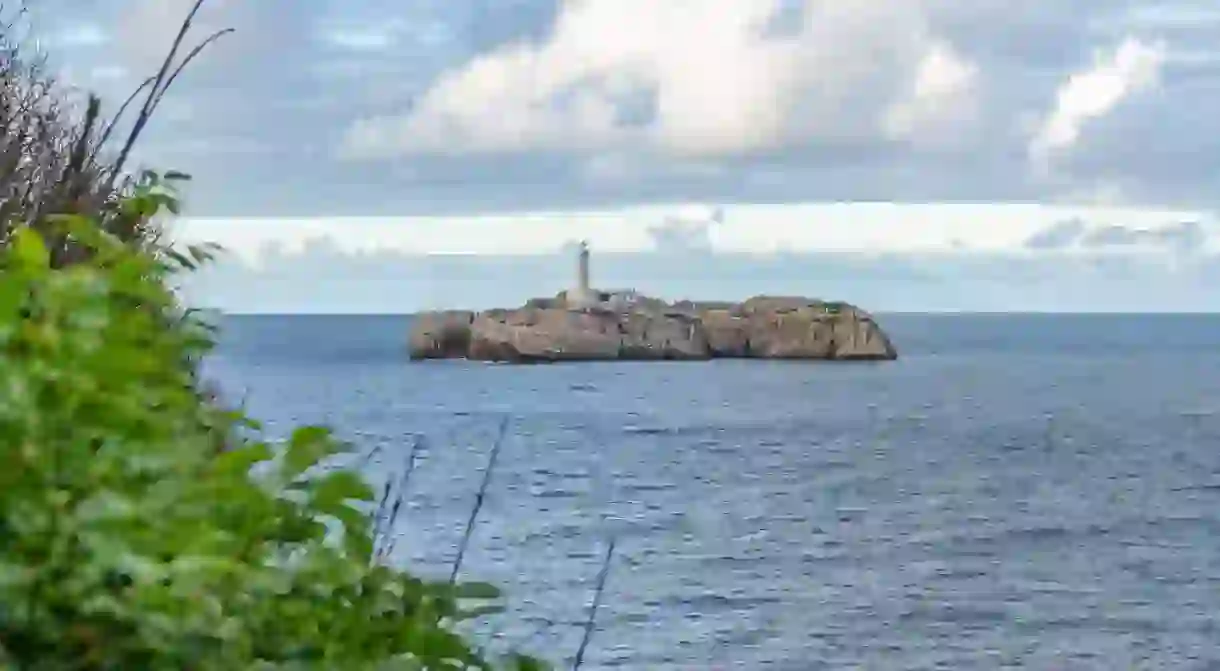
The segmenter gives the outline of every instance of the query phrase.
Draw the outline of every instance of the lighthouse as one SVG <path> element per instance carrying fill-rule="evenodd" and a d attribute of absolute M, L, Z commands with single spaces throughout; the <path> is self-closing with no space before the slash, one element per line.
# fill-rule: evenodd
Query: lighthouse
<path fill-rule="evenodd" d="M 595 307 L 600 301 L 598 293 L 591 288 L 590 275 L 590 249 L 587 241 L 581 241 L 578 256 L 576 283 L 574 287 L 567 292 L 567 302 L 570 307 L 581 309 Z"/>
<path fill-rule="evenodd" d="M 591 292 L 590 285 L 590 252 L 587 240 L 581 242 L 578 260 L 577 285 L 579 293 L 582 297 L 589 296 Z"/>

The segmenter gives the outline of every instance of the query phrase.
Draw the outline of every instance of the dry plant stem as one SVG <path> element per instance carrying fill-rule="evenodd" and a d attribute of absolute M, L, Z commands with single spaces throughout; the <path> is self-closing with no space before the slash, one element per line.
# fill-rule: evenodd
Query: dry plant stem
<path fill-rule="evenodd" d="M 369 451 L 361 458 L 357 467 L 359 469 L 366 467 L 371 463 L 374 458 L 381 454 L 383 450 L 381 445 L 376 445 L 373 449 Z"/>
<path fill-rule="evenodd" d="M 174 61 L 181 46 L 192 25 L 194 18 L 206 0 L 195 0 L 190 11 L 184 19 L 177 34 L 150 87 L 135 121 L 115 162 L 110 185 L 124 167 L 134 145 L 163 96 L 180 72 L 207 46 L 220 37 L 231 32 L 231 28 L 222 29 L 211 35 L 193 49 L 171 73 Z"/>
<path fill-rule="evenodd" d="M 68 88 L 61 86 L 46 64 L 46 57 L 28 37 L 28 9 L 20 3 L 0 20 L 0 225 L 0 245 L 6 244 L 15 230 L 22 227 L 34 227 L 46 242 L 54 267 L 69 266 L 88 257 L 91 253 L 51 224 L 48 215 L 81 214 L 95 217 L 104 231 L 134 245 L 155 249 L 161 241 L 159 224 L 149 217 L 118 212 L 116 205 L 139 181 L 124 171 L 135 144 L 169 88 L 190 62 L 230 29 L 215 32 L 180 58 L 196 15 L 206 0 L 195 0 L 157 74 L 147 79 L 108 120 L 101 99 L 90 94 L 78 113 Z M 138 113 L 118 153 L 108 150 L 127 112 L 139 98 Z"/>
<path fill-rule="evenodd" d="M 138 96 L 155 82 L 155 77 L 148 77 L 133 91 L 119 108 L 108 123 L 103 131 L 90 156 L 91 160 L 96 159 L 98 153 L 102 147 L 106 146 L 117 124 L 128 108 L 135 100 Z"/>
<path fill-rule="evenodd" d="M 389 507 L 389 495 L 393 488 L 391 479 L 386 481 L 382 497 L 375 520 L 375 530 L 374 537 L 378 542 L 374 557 L 374 562 L 381 562 L 391 555 L 396 546 L 397 535 L 393 534 L 402 505 L 406 502 L 409 482 L 418 460 L 418 454 L 426 439 L 421 435 L 415 435 L 396 488 L 396 495 L 393 505 Z"/>
<path fill-rule="evenodd" d="M 425 443 L 425 438 L 421 435 L 416 435 L 413 440 L 411 449 L 406 462 L 398 487 L 398 496 L 391 512 L 386 531 L 389 538 L 382 557 L 387 557 L 391 555 L 396 546 L 398 534 L 388 535 L 396 526 L 400 508 L 407 500 L 408 485 L 416 465 L 419 451 Z"/>
<path fill-rule="evenodd" d="M 576 654 L 573 666 L 573 671 L 577 671 L 581 668 L 587 648 L 591 640 L 596 624 L 596 616 L 603 596 L 616 543 L 615 538 L 610 538 L 601 568 L 599 572 L 593 600 L 583 630 L 582 640 Z"/>
<path fill-rule="evenodd" d="M 92 136 L 93 129 L 99 117 L 101 101 L 96 95 L 90 94 L 82 129 L 72 150 L 68 164 L 61 179 L 65 184 L 75 175 L 83 171 L 87 152 Z"/>
<path fill-rule="evenodd" d="M 383 489 L 372 519 L 373 525 L 373 534 L 374 542 L 379 545 L 384 542 L 384 520 L 386 516 L 386 511 L 389 504 L 389 499 L 392 489 L 392 481 L 388 478 L 383 485 Z M 377 550 L 374 554 L 374 562 L 382 554 Z"/>
<path fill-rule="evenodd" d="M 458 552 L 454 562 L 449 580 L 451 584 L 455 583 L 471 539 L 478 515 L 485 500 L 487 490 L 501 449 L 506 435 L 508 423 L 508 416 L 501 418 L 497 437 L 490 454 L 488 464 L 484 472 L 480 488 L 477 494 L 475 504 L 472 509 L 466 525 L 463 537 L 459 545 Z"/>

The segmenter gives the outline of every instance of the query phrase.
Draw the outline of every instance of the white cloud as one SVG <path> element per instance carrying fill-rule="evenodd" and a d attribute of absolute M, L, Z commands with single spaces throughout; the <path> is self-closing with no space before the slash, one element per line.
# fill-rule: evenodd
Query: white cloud
<path fill-rule="evenodd" d="M 942 141 L 946 138 L 959 138 L 963 136 L 961 125 L 968 122 L 975 114 L 973 93 L 979 67 L 967 61 L 947 43 L 938 42 L 930 45 L 905 96 L 890 108 L 885 120 L 886 131 L 891 137 L 919 142 L 930 140 Z"/>
<path fill-rule="evenodd" d="M 132 89 L 128 72 L 123 66 L 101 63 L 81 68 L 67 67 L 61 67 L 58 73 L 59 80 L 69 89 L 79 93 L 87 91 L 100 94 L 105 99 L 125 99 Z"/>
<path fill-rule="evenodd" d="M 1198 27 L 1202 25 L 1220 26 L 1220 9 L 1205 3 L 1150 3 L 1130 6 L 1121 20 L 1127 24 L 1144 28 Z"/>
<path fill-rule="evenodd" d="M 331 28 L 325 31 L 320 37 L 321 41 L 330 46 L 346 50 L 360 52 L 381 52 L 393 47 L 397 41 L 396 37 L 392 32 L 381 27 L 369 27 Z"/>
<path fill-rule="evenodd" d="M 1053 108 L 1043 121 L 1029 144 L 1030 157 L 1037 169 L 1047 170 L 1056 157 L 1070 150 L 1079 142 L 1083 127 L 1090 121 L 1107 115 L 1126 99 L 1154 87 L 1158 84 L 1166 52 L 1164 45 L 1146 43 L 1134 38 L 1126 38 L 1112 53 L 1095 55 L 1093 64 L 1089 68 L 1071 75 L 1059 87 Z"/>
<path fill-rule="evenodd" d="M 882 203 L 711 206 L 691 203 L 593 211 L 542 212 L 526 214 L 434 217 L 267 219 L 184 219 L 174 223 L 173 236 L 182 242 L 215 241 L 249 263 L 257 264 L 269 243 L 290 253 L 302 250 L 309 240 L 326 238 L 348 253 L 386 251 L 408 254 L 528 255 L 554 253 L 566 245 L 586 238 L 599 253 L 641 252 L 656 248 L 655 228 L 662 224 L 678 230 L 705 229 L 711 250 L 722 253 L 830 252 L 863 254 L 920 253 L 945 255 L 1079 253 L 1077 248 L 1031 249 L 1024 243 L 1036 233 L 1064 221 L 1079 220 L 1091 226 L 1115 226 L 1152 231 L 1165 229 L 1187 220 L 1200 220 L 1208 239 L 1207 249 L 1220 252 L 1220 222 L 1196 212 L 1072 206 L 1006 205 L 913 205 Z M 1130 245 L 1107 252 L 1122 254 L 1142 251 Z"/>
<path fill-rule="evenodd" d="M 47 40 L 48 46 L 52 48 L 98 47 L 107 44 L 110 40 L 110 35 L 98 25 L 93 23 L 82 23 L 67 26 L 51 34 Z"/>
<path fill-rule="evenodd" d="M 89 75 L 92 80 L 97 81 L 124 81 L 129 75 L 126 69 L 121 66 L 115 65 L 100 65 L 91 69 Z"/>
<path fill-rule="evenodd" d="M 313 38 L 319 43 L 329 48 L 357 53 L 378 54 L 406 47 L 434 48 L 443 46 L 454 38 L 451 29 L 443 23 L 435 20 L 379 17 L 374 20 L 354 18 L 344 15 L 337 18 L 325 18 L 315 22 Z"/>
<path fill-rule="evenodd" d="M 481 308 L 519 304 L 525 297 L 551 294 L 571 281 L 571 244 L 586 238 L 594 250 L 593 278 L 601 286 L 633 286 L 659 296 L 738 299 L 761 293 L 802 294 L 844 298 L 876 310 L 1013 310 L 1150 311 L 1220 309 L 1213 290 L 1220 242 L 1220 222 L 1194 212 L 1023 205 L 908 205 L 889 203 L 706 206 L 695 204 L 497 216 L 455 217 L 180 220 L 173 231 L 178 241 L 216 240 L 233 253 L 186 280 L 191 301 L 235 312 L 387 313 L 456 307 Z M 655 251 L 713 253 L 715 258 L 687 264 L 646 252 Z M 1030 242 L 1075 222 L 1078 227 L 1050 244 Z"/>
<path fill-rule="evenodd" d="M 564 4 L 548 42 L 514 44 L 483 55 L 442 75 L 406 114 L 360 119 L 346 134 L 344 150 L 348 156 L 370 158 L 408 154 L 513 153 L 534 150 L 598 152 L 633 147 L 694 159 L 750 154 L 812 141 L 873 141 L 920 136 L 946 118 L 961 121 L 978 69 L 932 32 L 923 0 L 859 0 L 851 3 L 803 0 L 803 16 L 798 31 L 771 35 L 767 30 L 783 0 L 570 0 Z M 654 117 L 645 124 L 622 124 L 621 112 L 649 96 Z"/>

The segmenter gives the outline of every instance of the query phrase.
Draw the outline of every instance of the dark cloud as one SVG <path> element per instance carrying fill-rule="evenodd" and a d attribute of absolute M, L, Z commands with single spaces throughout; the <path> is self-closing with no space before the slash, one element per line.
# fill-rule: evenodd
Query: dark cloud
<path fill-rule="evenodd" d="M 1079 146 L 1063 161 L 1063 168 L 1074 176 L 1121 183 L 1128 197 L 1171 206 L 1197 206 L 1220 203 L 1220 61 L 1219 57 L 1213 66 L 1168 63 L 1160 89 L 1121 103 L 1122 107 L 1114 114 L 1091 121 L 1085 128 Z M 1220 35 L 1220 24 L 1216 25 L 1215 35 Z"/>
<path fill-rule="evenodd" d="M 1109 225 L 1091 231 L 1079 241 L 1083 246 L 1094 247 L 1129 246 L 1143 244 L 1149 241 L 1155 234 L 1148 231 L 1133 230 L 1120 226 Z"/>
<path fill-rule="evenodd" d="M 930 0 L 935 23 L 964 52 L 981 61 L 988 71 L 1000 70 L 1007 74 L 1030 72 L 1056 77 L 1064 72 L 1087 64 L 1100 37 L 1099 30 L 1118 22 L 1131 4 L 1128 0 L 1091 0 L 1087 6 L 1050 2 L 1030 2 L 1014 3 L 1007 0 L 975 0 L 965 3 L 954 0 Z"/>
<path fill-rule="evenodd" d="M 703 255 L 712 253 L 711 231 L 713 227 L 724 222 L 725 212 L 723 207 L 714 207 L 705 212 L 694 212 L 681 216 L 670 216 L 647 230 L 658 253 L 670 255 Z"/>
<path fill-rule="evenodd" d="M 1066 248 L 1074 245 L 1086 231 L 1087 227 L 1085 223 L 1078 219 L 1070 219 L 1055 224 L 1030 236 L 1024 243 L 1025 248 L 1040 250 L 1048 250 Z"/>
<path fill-rule="evenodd" d="M 1086 124 L 1077 147 L 1059 165 L 1069 186 L 1114 182 L 1134 202 L 1190 207 L 1216 204 L 1220 181 L 1220 22 L 1167 20 L 1172 8 L 1212 8 L 1201 0 L 1176 0 L 1154 5 L 1121 0 L 1096 0 L 1090 3 L 925 0 L 933 30 L 979 66 L 980 123 L 957 149 L 923 153 L 901 145 L 853 140 L 797 147 L 726 163 L 720 173 L 667 172 L 663 163 L 611 183 L 589 179 L 582 159 L 543 153 L 513 158 L 406 158 L 378 166 L 342 162 L 332 153 L 344 129 L 357 117 L 402 111 L 444 71 L 504 44 L 545 40 L 551 30 L 560 0 L 371 0 L 365 3 L 211 0 L 219 8 L 209 24 L 236 26 L 238 34 L 220 44 L 179 82 L 166 101 L 166 112 L 151 123 L 140 154 L 145 163 L 195 174 L 189 211 L 199 215 L 263 215 L 392 214 L 586 207 L 685 200 L 784 202 L 819 200 L 891 200 L 967 202 L 1047 200 L 1064 184 L 1046 185 L 1032 179 L 1025 151 L 1029 132 L 1021 125 L 1047 113 L 1064 78 L 1092 62 L 1094 51 L 1112 48 L 1125 37 L 1165 40 L 1174 56 L 1168 61 L 1160 87 L 1123 102 L 1110 114 Z M 47 31 L 90 21 L 119 35 L 132 33 L 133 7 L 159 0 L 39 0 L 39 26 Z M 343 50 L 325 46 L 321 35 L 338 25 L 398 26 L 386 49 Z M 123 62 L 125 51 L 111 44 L 52 55 L 75 71 Z M 654 102 L 645 90 L 624 103 L 624 123 L 645 122 Z M 767 29 L 781 35 L 799 19 L 799 3 L 790 0 Z M 128 82 L 114 85 L 114 96 L 131 89 Z M 140 25 L 139 30 L 171 32 L 172 28 Z"/>
<path fill-rule="evenodd" d="M 783 38 L 798 34 L 801 26 L 805 20 L 806 6 L 799 0 L 783 0 L 780 4 L 779 8 L 763 28 L 762 33 L 767 37 Z"/>
<path fill-rule="evenodd" d="M 1096 248 L 1148 245 L 1167 247 L 1183 253 L 1190 253 L 1200 249 L 1207 243 L 1207 237 L 1200 223 L 1191 221 L 1152 230 L 1141 230 L 1111 225 L 1092 230 L 1079 241 L 1082 246 Z"/>
<path fill-rule="evenodd" d="M 1208 241 L 1207 235 L 1200 222 L 1188 221 L 1150 229 L 1140 229 L 1117 225 L 1089 226 L 1079 219 L 1069 219 L 1055 224 L 1034 234 L 1024 242 L 1024 246 L 1029 249 L 1042 250 L 1062 249 L 1077 246 L 1088 249 L 1098 249 L 1140 246 L 1151 246 L 1169 249 L 1181 253 L 1193 253 L 1202 250 Z"/>

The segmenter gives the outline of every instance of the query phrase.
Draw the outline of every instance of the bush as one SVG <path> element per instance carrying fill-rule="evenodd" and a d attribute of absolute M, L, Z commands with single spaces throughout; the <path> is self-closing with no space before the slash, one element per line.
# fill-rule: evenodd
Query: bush
<path fill-rule="evenodd" d="M 56 230 L 94 253 L 67 268 L 56 268 L 40 231 L 19 226 L 0 257 L 0 668 L 56 670 L 425 669 L 543 668 L 535 661 L 519 658 L 492 663 L 453 629 L 456 622 L 493 610 L 497 593 L 489 585 L 428 582 L 374 560 L 370 488 L 355 471 L 327 466 L 347 448 L 321 427 L 301 427 L 279 446 L 262 438 L 256 422 L 207 401 L 198 390 L 194 363 L 212 347 L 211 328 L 179 308 L 168 284 L 176 274 L 206 259 L 210 250 L 157 254 L 121 242 L 85 216 L 55 217 Z M 147 215 L 174 200 L 163 187 L 140 189 L 123 207 Z"/>

